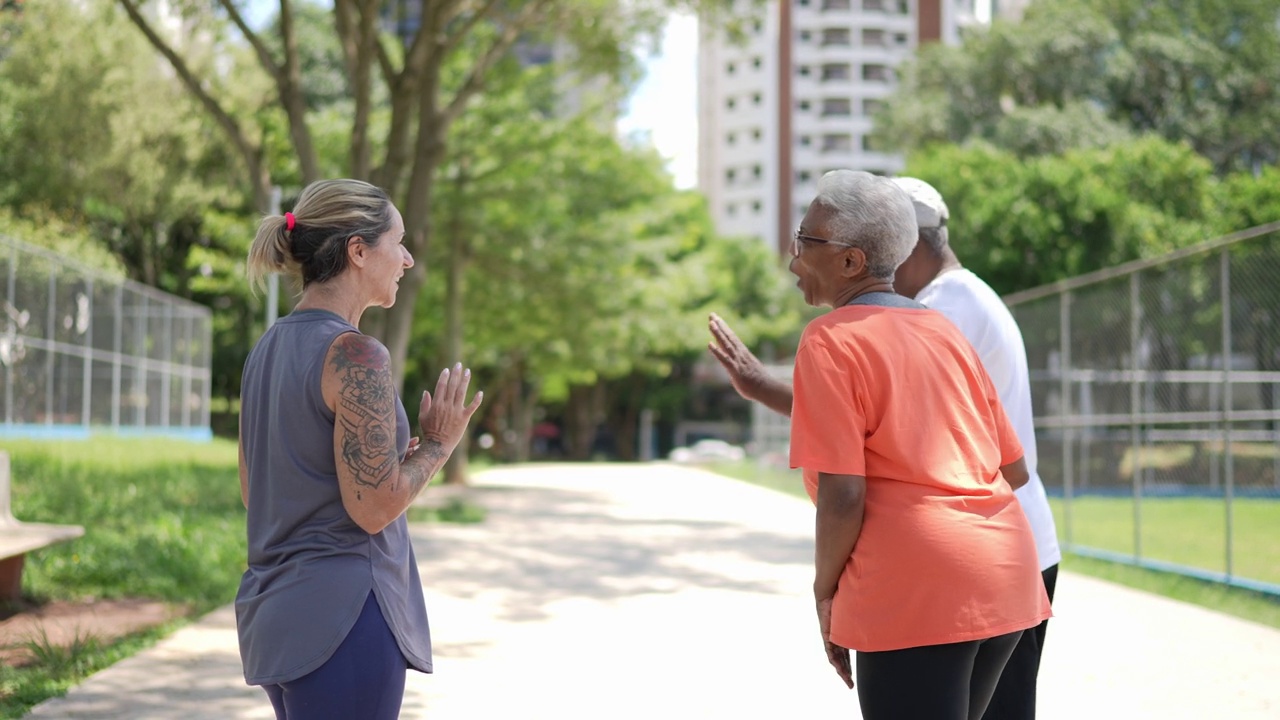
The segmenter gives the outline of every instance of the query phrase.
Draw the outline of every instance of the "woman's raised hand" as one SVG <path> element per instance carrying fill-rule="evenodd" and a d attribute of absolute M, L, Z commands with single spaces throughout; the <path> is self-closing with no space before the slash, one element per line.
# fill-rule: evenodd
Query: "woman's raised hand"
<path fill-rule="evenodd" d="M 436 442 L 447 452 L 452 452 L 462 437 L 471 418 L 482 402 L 483 391 L 476 392 L 470 403 L 464 403 L 471 376 L 469 369 L 464 369 L 460 362 L 453 367 L 444 369 L 439 377 L 434 395 L 424 391 L 419 413 L 422 444 Z"/>

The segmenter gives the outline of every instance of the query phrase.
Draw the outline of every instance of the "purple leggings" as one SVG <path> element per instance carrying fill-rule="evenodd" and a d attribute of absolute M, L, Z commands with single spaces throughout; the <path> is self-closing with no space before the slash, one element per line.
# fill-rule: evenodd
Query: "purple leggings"
<path fill-rule="evenodd" d="M 318 669 L 296 680 L 280 684 L 262 686 L 271 700 L 278 720 L 397 720 L 403 700 L 407 663 L 381 612 L 374 595 L 370 593 L 358 620 L 334 654 Z"/>

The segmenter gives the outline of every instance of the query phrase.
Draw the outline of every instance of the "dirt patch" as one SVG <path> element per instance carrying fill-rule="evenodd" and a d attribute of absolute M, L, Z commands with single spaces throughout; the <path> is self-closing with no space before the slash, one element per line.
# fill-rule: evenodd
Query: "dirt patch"
<path fill-rule="evenodd" d="M 187 614 L 185 607 L 156 601 L 139 599 L 56 601 L 37 606 L 12 607 L 0 623 L 0 663 L 12 666 L 24 665 L 31 661 L 31 655 L 25 645 L 32 641 L 45 645 L 64 648 L 90 637 L 104 644 L 125 635 L 156 626 Z"/>

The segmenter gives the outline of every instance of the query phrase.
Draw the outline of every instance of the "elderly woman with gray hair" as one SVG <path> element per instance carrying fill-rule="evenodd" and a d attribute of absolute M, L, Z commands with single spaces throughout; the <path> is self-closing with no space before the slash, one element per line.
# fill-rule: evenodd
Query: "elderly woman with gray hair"
<path fill-rule="evenodd" d="M 894 273 L 918 241 L 913 202 L 894 182 L 865 173 L 841 170 L 826 174 L 792 242 L 790 268 L 809 305 L 833 308 L 807 326 L 798 345 L 792 387 L 751 370 L 754 359 L 725 324 L 713 315 L 711 352 L 727 367 L 739 393 L 792 417 L 791 466 L 802 468 L 806 488 L 816 505 L 815 600 L 821 635 L 829 662 L 850 688 L 856 679 L 864 719 L 925 718 L 932 720 L 979 720 L 1020 634 L 1051 615 L 1031 531 L 1013 492 L 1029 479 L 1023 450 L 977 354 L 956 327 L 941 314 L 893 292 Z M 849 649 L 856 650 L 856 669 L 850 662 Z"/>

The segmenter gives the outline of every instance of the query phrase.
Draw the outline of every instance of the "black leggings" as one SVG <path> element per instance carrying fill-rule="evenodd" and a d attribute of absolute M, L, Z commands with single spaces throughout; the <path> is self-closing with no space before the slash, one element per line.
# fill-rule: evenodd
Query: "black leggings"
<path fill-rule="evenodd" d="M 982 720 L 1033 720 L 1036 716 L 1036 691 L 1038 671 L 1047 629 L 1048 619 L 1038 626 L 1025 631 L 1007 663 Z M 1042 572 L 1047 594 L 1051 602 L 1054 596 L 1058 565 L 1054 565 Z"/>
<path fill-rule="evenodd" d="M 856 656 L 856 683 L 863 720 L 979 720 L 987 707 L 1003 669 L 1024 631 L 1015 632 L 983 640 L 879 652 L 859 652 Z"/>

